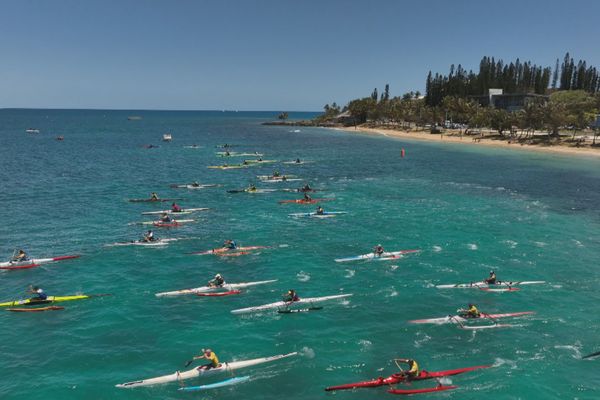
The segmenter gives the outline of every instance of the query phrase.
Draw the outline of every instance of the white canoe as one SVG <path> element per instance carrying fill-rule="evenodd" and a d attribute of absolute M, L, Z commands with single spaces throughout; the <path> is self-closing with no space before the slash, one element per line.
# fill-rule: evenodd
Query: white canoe
<path fill-rule="evenodd" d="M 411 323 L 418 324 L 435 324 L 458 323 L 465 323 L 465 322 L 483 319 L 489 319 L 493 320 L 495 319 L 513 317 L 517 317 L 534 314 L 534 312 L 525 312 L 504 313 L 500 314 L 491 314 L 481 313 L 480 317 L 476 318 L 465 318 L 458 315 L 452 315 L 444 317 L 415 320 L 408 321 Z"/>
<path fill-rule="evenodd" d="M 484 288 L 488 288 L 492 289 L 495 288 L 510 287 L 515 286 L 522 285 L 543 284 L 547 282 L 543 281 L 498 281 L 494 284 L 488 284 L 484 282 L 480 281 L 481 282 L 473 282 L 461 284 L 452 284 L 436 285 L 436 288 L 440 289 L 457 288 L 475 288 L 479 289 Z"/>
<path fill-rule="evenodd" d="M 219 367 L 208 369 L 200 369 L 196 368 L 186 371 L 180 372 L 178 371 L 171 374 L 149 379 L 134 381 L 115 385 L 119 388 L 130 388 L 155 385 L 185 380 L 198 377 L 206 377 L 215 375 L 221 373 L 233 371 L 239 369 L 261 364 L 275 361 L 297 355 L 297 351 L 292 353 L 284 354 L 269 357 L 265 357 L 241 361 L 235 361 L 227 363 L 222 363 Z"/>
<path fill-rule="evenodd" d="M 136 223 L 133 224 L 137 224 L 148 225 L 169 224 L 178 224 L 194 222 L 196 220 L 192 219 L 177 219 L 179 220 L 172 219 L 174 220 L 168 222 L 158 221 L 147 221 Z"/>
<path fill-rule="evenodd" d="M 150 242 L 141 241 L 119 242 L 106 245 L 110 247 L 115 246 L 135 246 L 154 247 L 165 246 L 174 241 L 179 240 L 176 238 L 166 238 L 164 239 L 158 239 L 154 241 Z"/>
<path fill-rule="evenodd" d="M 167 292 L 156 293 L 155 296 L 158 297 L 169 297 L 176 296 L 199 293 L 212 292 L 223 290 L 226 291 L 235 290 L 248 287 L 276 282 L 278 280 L 266 280 L 264 281 L 260 281 L 240 283 L 225 284 L 219 287 L 215 287 L 205 286 L 194 288 L 185 289 Z"/>
<path fill-rule="evenodd" d="M 288 308 L 292 306 L 301 305 L 309 305 L 322 302 L 333 300 L 340 299 L 352 296 L 352 294 L 343 294 L 341 295 L 336 295 L 320 297 L 308 298 L 303 298 L 295 302 L 290 302 L 280 301 L 264 305 L 244 308 L 230 311 L 233 314 L 241 314 L 248 313 L 259 312 L 272 309 Z"/>
<path fill-rule="evenodd" d="M 160 215 L 166 213 L 166 214 L 175 215 L 188 214 L 194 212 L 205 211 L 210 209 L 208 208 L 189 208 L 185 209 L 181 209 L 183 210 L 180 212 L 175 212 L 171 210 L 163 210 L 157 211 L 143 212 L 140 214 L 145 215 Z"/>
<path fill-rule="evenodd" d="M 333 260 L 336 262 L 344 262 L 364 260 L 379 260 L 383 261 L 398 258 L 403 255 L 406 254 L 419 252 L 421 250 L 416 249 L 412 250 L 402 250 L 390 252 L 385 252 L 380 255 L 376 255 L 375 253 L 369 253 L 357 256 L 352 257 L 340 258 Z"/>

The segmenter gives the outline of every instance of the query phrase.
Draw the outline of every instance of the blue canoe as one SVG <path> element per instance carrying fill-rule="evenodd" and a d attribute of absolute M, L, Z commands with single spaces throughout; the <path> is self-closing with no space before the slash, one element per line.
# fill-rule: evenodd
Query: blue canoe
<path fill-rule="evenodd" d="M 247 381 L 251 378 L 248 376 L 241 377 L 234 377 L 220 382 L 198 386 L 182 387 L 177 390 L 184 391 L 198 391 L 211 389 L 223 387 L 233 385 Z"/>

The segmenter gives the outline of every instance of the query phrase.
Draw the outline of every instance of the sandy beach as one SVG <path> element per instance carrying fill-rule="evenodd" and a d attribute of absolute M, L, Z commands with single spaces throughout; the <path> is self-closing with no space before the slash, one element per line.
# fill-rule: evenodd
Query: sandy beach
<path fill-rule="evenodd" d="M 519 150 L 534 151 L 567 155 L 574 156 L 600 157 L 600 148 L 592 148 L 588 146 L 580 147 L 575 147 L 572 145 L 563 144 L 547 145 L 519 143 L 515 142 L 510 143 L 506 140 L 493 139 L 486 137 L 464 135 L 460 135 L 457 131 L 447 132 L 440 134 L 432 134 L 427 131 L 408 131 L 384 128 L 375 128 L 361 127 L 355 128 L 349 127 L 347 128 L 333 128 L 351 133 L 356 133 L 377 135 L 381 135 L 393 138 L 433 142 L 456 143 L 473 146 L 486 146 L 508 148 Z"/>

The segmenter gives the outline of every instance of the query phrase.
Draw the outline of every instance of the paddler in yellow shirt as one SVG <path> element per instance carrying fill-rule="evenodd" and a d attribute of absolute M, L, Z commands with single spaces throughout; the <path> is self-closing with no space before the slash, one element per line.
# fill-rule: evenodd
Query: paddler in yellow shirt
<path fill-rule="evenodd" d="M 402 359 L 397 359 L 394 361 L 404 363 L 409 365 L 410 369 L 407 371 L 401 371 L 398 375 L 404 376 L 408 381 L 409 379 L 418 377 L 418 376 L 420 372 L 418 364 L 415 360 L 411 359 L 404 359 L 400 358 Z"/>
<path fill-rule="evenodd" d="M 216 354 L 210 349 L 202 349 L 203 354 L 198 356 L 193 356 L 193 360 L 201 359 L 205 359 L 210 361 L 209 363 L 201 366 L 197 367 L 197 370 L 206 370 L 219 367 L 220 365 L 219 360 Z"/>
<path fill-rule="evenodd" d="M 459 310 L 460 316 L 464 318 L 478 318 L 480 317 L 480 313 L 476 306 L 477 305 L 470 303 L 472 304 L 468 304 L 468 309 L 464 310 L 464 309 Z"/>

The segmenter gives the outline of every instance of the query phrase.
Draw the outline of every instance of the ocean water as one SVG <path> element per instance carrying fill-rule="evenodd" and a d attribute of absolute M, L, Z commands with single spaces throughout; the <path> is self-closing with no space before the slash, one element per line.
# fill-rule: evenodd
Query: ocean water
<path fill-rule="evenodd" d="M 581 361 L 580 356 L 600 349 L 599 284 L 600 160 L 467 146 L 406 141 L 321 129 L 260 126 L 278 113 L 19 110 L 0 110 L 1 258 L 7 259 L 15 248 L 24 248 L 34 257 L 81 254 L 81 258 L 22 271 L 0 272 L 0 302 L 26 297 L 28 285 L 41 285 L 50 295 L 109 293 L 113 296 L 62 303 L 66 310 L 40 313 L 0 312 L 0 398 L 5 399 L 268 399 L 354 399 L 393 398 L 384 388 L 328 393 L 323 388 L 395 373 L 394 357 L 415 357 L 422 368 L 433 371 L 488 364 L 491 368 L 442 380 L 460 386 L 456 390 L 420 397 L 448 399 L 592 399 L 600 397 L 600 360 Z M 185 362 L 206 346 L 215 350 L 222 361 L 240 360 L 297 351 L 300 356 L 235 372 L 235 376 L 252 376 L 248 383 L 195 394 L 178 392 L 178 384 L 132 389 L 115 389 L 115 384 L 183 370 Z M 168 208 L 168 204 L 129 203 L 126 199 L 148 197 L 153 190 L 163 197 L 182 197 L 181 206 L 212 208 L 195 216 L 196 223 L 170 230 L 154 230 L 158 236 L 184 238 L 163 248 L 105 247 L 109 243 L 138 239 L 145 229 L 129 222 L 148 220 L 141 212 Z M 314 206 L 276 203 L 299 196 L 293 193 L 229 194 L 225 190 L 241 188 L 274 171 L 297 175 L 323 191 L 313 196 L 335 199 L 323 204 L 326 210 L 349 212 L 331 219 L 290 219 L 289 213 L 314 210 Z M 502 321 L 516 326 L 468 332 L 453 325 L 410 325 L 409 320 L 450 315 L 471 301 L 486 313 L 536 311 L 534 316 Z M 286 315 L 274 312 L 244 316 L 231 315 L 230 310 L 277 301 L 291 287 L 302 297 L 352 293 L 348 301 L 324 303 L 321 311 Z M 156 298 L 155 292 L 201 286 L 218 271 L 230 282 L 278 279 L 274 284 L 248 288 L 241 296 Z M 205 167 L 222 163 L 216 144 L 236 144 L 235 151 L 264 152 L 267 159 L 290 160 L 300 157 L 315 162 L 300 166 L 273 164 L 238 170 L 212 170 Z M 433 285 L 476 281 L 486 277 L 492 268 L 502 280 L 544 280 L 549 282 L 509 293 L 492 293 L 469 289 L 439 290 Z M 333 259 L 366 253 L 379 242 L 388 250 L 421 249 L 420 253 L 385 262 L 334 263 Z M 272 248 L 241 257 L 192 256 L 185 253 L 214 248 L 230 237 L 242 245 L 266 245 Z M 200 190 L 171 189 L 169 184 L 196 181 L 224 186 Z M 217 382 L 227 375 L 189 381 L 188 385 Z M 258 186 L 296 188 L 302 181 Z M 160 142 L 166 131 L 174 135 L 171 143 Z M 412 388 L 435 386 L 435 382 L 413 383 Z M 25 134 L 26 128 L 39 128 L 40 134 Z M 127 115 L 142 115 L 142 120 L 127 121 Z M 184 148 L 192 143 L 204 146 L 197 149 Z"/>

